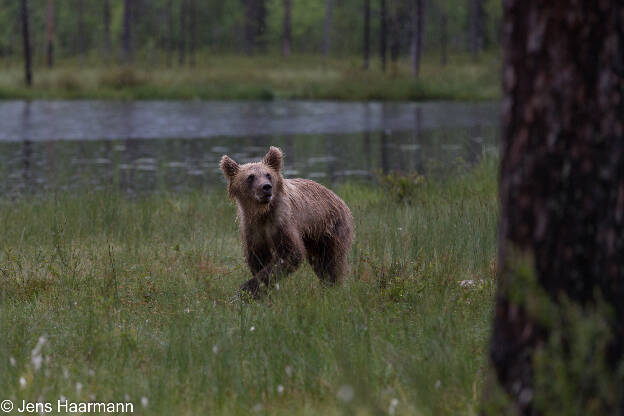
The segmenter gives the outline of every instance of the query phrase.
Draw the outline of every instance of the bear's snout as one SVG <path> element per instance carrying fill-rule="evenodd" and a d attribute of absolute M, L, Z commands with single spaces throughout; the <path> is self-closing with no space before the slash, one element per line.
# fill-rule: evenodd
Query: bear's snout
<path fill-rule="evenodd" d="M 264 204 L 269 202 L 272 200 L 273 196 L 272 188 L 273 188 L 271 184 L 267 182 L 259 184 L 259 185 L 256 192 L 256 197 L 259 202 Z"/>

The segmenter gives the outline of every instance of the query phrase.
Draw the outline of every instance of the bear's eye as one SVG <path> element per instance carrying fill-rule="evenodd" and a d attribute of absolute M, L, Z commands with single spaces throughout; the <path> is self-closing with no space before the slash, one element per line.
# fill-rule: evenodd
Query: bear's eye
<path fill-rule="evenodd" d="M 266 176 L 266 178 L 270 180 L 271 178 L 270 174 L 267 173 L 265 176 Z"/>
<path fill-rule="evenodd" d="M 254 180 L 255 176 L 252 174 L 248 176 L 247 180 L 248 182 L 252 182 Z"/>

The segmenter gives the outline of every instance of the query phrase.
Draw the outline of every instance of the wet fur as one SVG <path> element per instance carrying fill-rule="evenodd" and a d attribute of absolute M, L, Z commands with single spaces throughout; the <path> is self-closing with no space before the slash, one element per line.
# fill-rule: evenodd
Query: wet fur
<path fill-rule="evenodd" d="M 295 271 L 306 257 L 322 283 L 332 285 L 341 281 L 347 271 L 347 258 L 353 239 L 353 220 L 349 208 L 336 194 L 316 182 L 305 179 L 284 179 L 281 174 L 282 164 L 282 152 L 277 148 L 272 146 L 262 161 L 240 165 L 227 156 L 223 156 L 220 166 L 228 182 L 229 197 L 237 202 L 238 218 L 246 260 L 253 277 L 240 288 L 255 297 L 260 293 L 261 283 L 269 287 L 280 278 Z M 264 202 L 266 192 L 262 188 L 268 184 L 272 185 L 272 195 L 269 202 Z"/>

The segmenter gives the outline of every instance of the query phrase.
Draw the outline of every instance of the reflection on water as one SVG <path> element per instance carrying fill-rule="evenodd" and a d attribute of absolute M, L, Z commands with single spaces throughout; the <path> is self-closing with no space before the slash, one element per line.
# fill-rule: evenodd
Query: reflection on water
<path fill-rule="evenodd" d="M 171 125 L 168 130 L 187 129 L 190 133 L 198 123 L 202 125 L 190 139 L 184 134 L 163 138 L 154 132 L 152 127 L 140 130 L 130 115 L 125 124 L 112 126 L 110 138 L 96 138 L 103 131 L 101 126 L 88 130 L 87 125 L 94 120 L 93 106 L 106 106 L 104 117 L 112 117 L 112 104 L 118 105 L 118 113 L 127 110 L 126 103 L 101 103 L 75 102 L 89 107 L 91 120 L 81 124 L 80 113 L 54 113 L 58 118 L 54 121 L 41 114 L 41 110 L 20 102 L 22 110 L 19 122 L 23 128 L 9 137 L 6 131 L 0 141 L 0 199 L 11 199 L 25 195 L 37 195 L 60 190 L 102 189 L 114 187 L 130 194 L 170 191 L 204 190 L 224 185 L 217 163 L 225 152 L 241 163 L 260 159 L 270 145 L 280 146 L 285 152 L 285 177 L 305 177 L 329 184 L 349 179 L 367 181 L 376 173 L 396 170 L 443 174 L 459 164 L 469 166 L 477 162 L 484 152 L 495 152 L 498 134 L 498 113 L 485 105 L 449 104 L 448 123 L 441 123 L 440 116 L 445 103 L 418 105 L 347 104 L 325 103 L 291 103 L 304 107 L 308 114 L 298 117 L 286 102 L 262 113 L 262 102 L 249 110 L 250 103 L 226 103 L 232 112 L 230 116 L 221 108 L 220 117 L 240 120 L 245 110 L 252 115 L 260 133 L 249 134 L 249 122 L 238 131 L 233 124 L 223 122 L 216 130 L 227 128 L 233 131 L 217 136 L 206 134 L 203 129 L 210 131 L 210 122 L 190 121 L 204 114 L 186 115 L 179 120 L 169 114 L 161 114 Z M 55 136 L 60 131 L 67 131 L 72 122 L 85 137 L 79 141 L 76 132 L 66 133 L 71 140 L 62 140 Z M 161 125 L 160 115 L 151 108 L 154 124 Z M 47 138 L 41 120 L 48 120 L 51 132 Z M 275 131 L 275 125 L 288 126 L 292 133 Z M 344 122 L 344 131 L 340 131 L 341 117 L 350 111 L 351 115 Z M 321 127 L 330 132 L 312 133 L 308 130 Z M 178 103 L 182 108 L 206 103 Z M 331 118 L 326 107 L 339 111 Z M 300 121 L 283 118 L 284 113 Z M 0 119 L 8 117 L 0 111 Z M 308 124 L 300 118 L 308 118 Z"/>

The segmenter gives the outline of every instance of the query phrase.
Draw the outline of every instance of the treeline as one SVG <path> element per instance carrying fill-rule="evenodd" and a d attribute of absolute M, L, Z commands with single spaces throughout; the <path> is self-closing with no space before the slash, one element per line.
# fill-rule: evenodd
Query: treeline
<path fill-rule="evenodd" d="M 166 65 L 194 65 L 198 50 L 215 53 L 245 53 L 249 55 L 265 53 L 318 53 L 324 55 L 363 55 L 365 67 L 371 56 L 381 56 L 383 61 L 409 55 L 417 61 L 423 51 L 436 51 L 444 62 L 448 51 L 470 51 L 476 56 L 483 50 L 498 45 L 501 28 L 501 6 L 498 0 L 154 0 L 0 0 L 0 58 L 23 57 L 24 37 L 28 35 L 34 63 L 52 66 L 57 59 L 75 58 L 80 62 L 95 57 L 106 62 L 132 63 L 139 60 Z M 24 34 L 24 25 L 28 26 L 28 34 Z"/>

